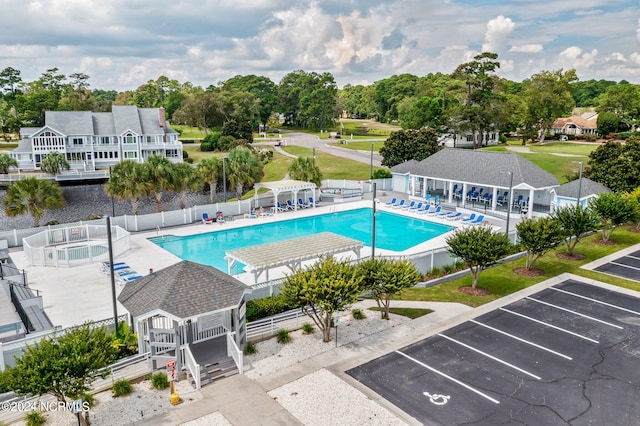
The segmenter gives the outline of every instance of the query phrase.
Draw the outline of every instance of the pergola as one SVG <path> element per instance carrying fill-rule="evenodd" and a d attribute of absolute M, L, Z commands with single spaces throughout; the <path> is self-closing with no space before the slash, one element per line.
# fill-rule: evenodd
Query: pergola
<path fill-rule="evenodd" d="M 280 193 L 288 192 L 292 192 L 292 201 L 297 211 L 298 206 L 297 203 L 297 195 L 299 191 L 312 190 L 313 192 L 313 199 L 317 202 L 316 193 L 316 183 L 294 180 L 280 180 L 282 181 L 264 182 L 254 184 L 255 193 L 254 197 L 257 205 L 258 199 L 258 190 L 261 188 L 266 188 L 274 193 L 276 202 Z M 316 207 L 314 202 L 312 207 Z M 279 212 L 275 209 L 276 214 Z"/>
<path fill-rule="evenodd" d="M 320 256 L 352 251 L 360 258 L 360 251 L 363 246 L 363 242 L 331 233 L 327 232 L 310 236 L 295 238 L 283 241 L 227 251 L 225 257 L 228 262 L 228 275 L 232 273 L 232 267 L 237 261 L 246 265 L 245 270 L 254 274 L 255 284 L 262 272 L 266 272 L 266 280 L 269 281 L 269 270 L 276 267 L 285 266 L 294 271 L 301 266 L 302 262 L 320 257 Z"/>

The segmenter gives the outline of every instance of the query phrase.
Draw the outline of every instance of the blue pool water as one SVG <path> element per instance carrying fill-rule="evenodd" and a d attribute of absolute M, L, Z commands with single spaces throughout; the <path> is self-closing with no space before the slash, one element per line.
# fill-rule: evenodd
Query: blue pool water
<path fill-rule="evenodd" d="M 361 241 L 366 246 L 371 247 L 371 227 L 372 215 L 369 207 L 347 211 L 293 219 L 275 222 L 267 222 L 257 225 L 181 237 L 172 236 L 154 237 L 149 240 L 182 259 L 212 266 L 222 271 L 227 272 L 227 262 L 224 258 L 226 251 L 234 249 L 317 234 L 323 232 L 330 232 Z M 454 229 L 449 226 L 378 210 L 376 217 L 376 248 L 395 251 L 402 251 Z"/>

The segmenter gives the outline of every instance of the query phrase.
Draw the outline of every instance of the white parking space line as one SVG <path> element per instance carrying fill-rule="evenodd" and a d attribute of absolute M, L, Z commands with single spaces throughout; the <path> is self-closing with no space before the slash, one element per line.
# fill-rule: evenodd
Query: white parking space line
<path fill-rule="evenodd" d="M 640 316 L 640 312 L 629 309 L 612 304 L 595 299 L 582 295 L 561 289 L 551 286 L 550 289 L 563 293 L 594 302 L 606 306 L 634 314 Z"/>
<path fill-rule="evenodd" d="M 573 358 L 561 353 L 527 340 L 511 334 L 501 330 L 475 320 L 469 320 L 478 325 L 507 336 L 514 339 L 537 348 L 548 352 L 568 360 L 573 360 Z"/>
<path fill-rule="evenodd" d="M 631 255 L 627 255 L 624 257 L 628 257 L 638 260 L 640 260 L 640 257 L 635 256 Z"/>
<path fill-rule="evenodd" d="M 484 393 L 456 379 L 442 372 L 437 370 L 422 362 L 400 351 L 394 351 L 404 357 L 445 378 L 450 380 L 459 385 L 481 396 L 496 404 L 501 402 Z"/>
<path fill-rule="evenodd" d="M 586 315 L 569 309 L 556 305 L 537 299 L 527 296 L 526 299 L 542 304 L 564 311 L 568 312 L 575 315 L 597 322 L 616 328 L 621 329 L 625 329 L 621 326 L 617 325 Z"/>
<path fill-rule="evenodd" d="M 442 334 L 437 334 L 439 336 L 478 353 L 493 360 L 516 370 L 528 375 L 538 380 L 541 380 L 541 377 L 538 376 L 525 370 L 507 362 L 487 353 L 480 350 L 464 343 L 450 337 Z"/>
<path fill-rule="evenodd" d="M 501 310 L 512 314 L 529 320 L 543 325 L 547 327 L 555 329 L 580 338 L 594 343 L 599 345 L 599 341 L 562 328 L 531 317 L 522 314 L 505 308 L 498 308 Z"/>
<path fill-rule="evenodd" d="M 613 261 L 609 262 L 611 264 L 638 271 L 640 270 L 640 268 L 635 267 L 633 266 L 627 265 Z"/>

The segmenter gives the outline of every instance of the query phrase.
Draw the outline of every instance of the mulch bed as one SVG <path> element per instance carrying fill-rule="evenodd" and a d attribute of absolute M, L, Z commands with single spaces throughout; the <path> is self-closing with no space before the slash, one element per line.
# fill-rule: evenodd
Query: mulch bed
<path fill-rule="evenodd" d="M 619 243 L 611 240 L 607 240 L 607 241 L 600 239 L 596 240 L 594 240 L 594 243 L 601 245 L 605 245 L 610 246 L 619 245 Z"/>
<path fill-rule="evenodd" d="M 560 253 L 556 254 L 556 257 L 562 260 L 569 260 L 576 261 L 583 260 L 587 257 L 585 255 L 579 254 L 574 253 L 573 255 L 568 255 L 565 253 Z"/>
<path fill-rule="evenodd" d="M 513 271 L 515 274 L 526 277 L 536 277 L 544 275 L 545 271 L 540 269 L 515 268 Z"/>
<path fill-rule="evenodd" d="M 632 227 L 628 228 L 628 231 L 634 233 L 640 233 L 640 228 L 633 226 L 635 227 Z"/>
<path fill-rule="evenodd" d="M 472 288 L 474 287 L 468 286 L 464 286 L 459 288 L 459 291 L 465 294 L 476 296 L 483 296 L 490 295 L 491 293 L 488 289 L 480 287 Z"/>

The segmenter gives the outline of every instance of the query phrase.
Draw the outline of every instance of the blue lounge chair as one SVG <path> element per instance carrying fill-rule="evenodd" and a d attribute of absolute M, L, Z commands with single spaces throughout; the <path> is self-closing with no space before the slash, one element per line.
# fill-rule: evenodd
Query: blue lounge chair
<path fill-rule="evenodd" d="M 296 207 L 290 199 L 288 199 L 287 202 L 287 208 L 291 210 L 296 210 Z"/>
<path fill-rule="evenodd" d="M 386 206 L 390 207 L 396 204 L 397 202 L 397 198 L 395 197 L 390 201 L 385 203 Z"/>
<path fill-rule="evenodd" d="M 140 275 L 133 275 L 133 276 L 120 279 L 120 283 L 125 284 L 129 282 L 139 279 L 144 277 Z"/>
<path fill-rule="evenodd" d="M 420 210 L 422 208 L 423 204 L 424 203 L 420 202 L 418 204 L 410 208 L 409 207 L 409 211 L 415 212 L 416 211 Z"/>
<path fill-rule="evenodd" d="M 284 207 L 279 203 L 279 201 L 278 200 L 277 204 L 276 209 L 278 212 L 284 212 L 288 209 Z"/>
<path fill-rule="evenodd" d="M 468 218 L 464 218 L 460 221 L 463 223 L 469 223 L 467 222 L 471 221 L 475 220 L 476 216 L 475 212 L 474 214 L 473 212 Z"/>
<path fill-rule="evenodd" d="M 302 198 L 298 198 L 298 206 L 304 208 L 308 208 L 310 205 L 304 202 Z"/>
<path fill-rule="evenodd" d="M 451 211 L 449 212 L 444 212 L 437 214 L 437 217 L 442 218 L 444 218 L 443 219 L 453 215 L 455 213 Z"/>
<path fill-rule="evenodd" d="M 405 199 L 403 199 L 399 201 L 400 202 L 391 206 L 394 208 L 402 208 L 405 204 Z"/>
<path fill-rule="evenodd" d="M 429 212 L 431 207 L 431 205 L 427 203 L 426 203 L 423 208 L 417 211 L 418 214 L 425 214 Z"/>
<path fill-rule="evenodd" d="M 442 207 L 443 206 L 438 206 L 433 210 L 428 212 L 427 214 L 431 216 L 434 216 L 440 213 L 441 213 Z"/>
<path fill-rule="evenodd" d="M 462 213 L 460 212 L 456 212 L 456 213 L 451 215 L 445 218 L 448 220 L 454 221 L 460 219 L 462 217 Z"/>
<path fill-rule="evenodd" d="M 214 220 L 213 218 L 209 217 L 207 213 L 202 213 L 202 223 L 205 224 L 209 224 L 213 222 Z"/>
<path fill-rule="evenodd" d="M 436 195 L 433 202 L 434 205 L 438 205 L 439 203 L 439 195 Z"/>
<path fill-rule="evenodd" d="M 407 206 L 406 204 L 401 207 L 401 209 L 408 210 L 412 208 L 416 205 L 416 203 L 413 199 Z"/>
<path fill-rule="evenodd" d="M 249 212 L 244 214 L 244 218 L 258 218 L 258 214 L 254 211 L 253 210 Z"/>
<path fill-rule="evenodd" d="M 320 203 L 318 202 L 316 202 L 313 197 L 312 197 L 307 198 L 309 199 L 309 204 L 312 206 L 316 206 Z"/>
<path fill-rule="evenodd" d="M 479 215 L 477 218 L 471 221 L 465 223 L 472 225 L 475 225 L 482 224 L 484 220 L 484 215 Z"/>
<path fill-rule="evenodd" d="M 431 201 L 431 194 L 427 194 L 425 198 L 425 201 L 429 204 Z"/>

